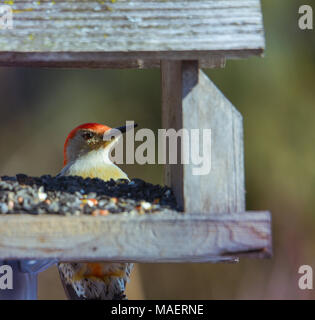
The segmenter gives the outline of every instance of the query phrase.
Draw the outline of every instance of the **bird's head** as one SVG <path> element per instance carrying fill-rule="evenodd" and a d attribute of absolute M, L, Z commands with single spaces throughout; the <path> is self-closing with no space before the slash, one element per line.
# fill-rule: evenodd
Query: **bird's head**
<path fill-rule="evenodd" d="M 105 125 L 96 123 L 85 123 L 73 129 L 69 134 L 65 142 L 64 147 L 64 165 L 81 157 L 93 151 L 100 151 L 104 150 L 109 151 L 118 140 L 120 136 L 117 132 L 123 133 L 137 126 L 136 124 L 132 125 L 119 127 L 114 129 Z"/>

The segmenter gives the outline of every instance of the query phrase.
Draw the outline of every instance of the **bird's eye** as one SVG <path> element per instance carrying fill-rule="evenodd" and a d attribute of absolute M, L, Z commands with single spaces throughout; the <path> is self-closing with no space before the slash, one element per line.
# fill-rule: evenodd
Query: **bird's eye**
<path fill-rule="evenodd" d="M 85 140 L 89 140 L 90 139 L 94 136 L 93 135 L 91 132 L 83 132 L 83 134 L 82 135 Z"/>

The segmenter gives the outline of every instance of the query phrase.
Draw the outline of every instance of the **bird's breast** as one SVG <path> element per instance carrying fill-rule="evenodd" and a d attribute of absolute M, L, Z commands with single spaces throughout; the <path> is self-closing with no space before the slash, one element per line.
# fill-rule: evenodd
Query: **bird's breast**
<path fill-rule="evenodd" d="M 111 179 L 117 180 L 120 179 L 128 179 L 128 177 L 120 168 L 113 164 L 90 165 L 78 165 L 75 163 L 67 167 L 63 168 L 66 169 L 61 172 L 62 176 L 63 175 L 82 176 L 84 178 L 98 178 L 107 181 Z"/>

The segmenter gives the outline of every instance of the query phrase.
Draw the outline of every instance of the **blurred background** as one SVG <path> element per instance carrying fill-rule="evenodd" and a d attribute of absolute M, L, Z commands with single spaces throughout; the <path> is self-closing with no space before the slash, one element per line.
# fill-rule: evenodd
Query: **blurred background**
<path fill-rule="evenodd" d="M 298 269 L 300 265 L 308 264 L 315 268 L 315 98 L 315 31 L 302 31 L 298 29 L 298 7 L 302 4 L 315 4 L 311 1 L 262 0 L 266 38 L 266 57 L 237 61 L 228 61 L 225 69 L 206 70 L 207 74 L 244 116 L 247 210 L 271 210 L 273 219 L 274 257 L 269 260 L 243 260 L 238 264 L 142 264 L 137 266 L 128 289 L 128 299 L 306 299 L 315 298 L 315 290 L 298 290 Z M 69 131 L 77 125 L 86 122 L 100 122 L 112 126 L 120 126 L 127 120 L 134 120 L 144 127 L 156 130 L 161 127 L 160 75 L 159 70 L 72 70 L 17 68 L 0 68 L 0 123 L 1 127 L 0 144 L 0 175 L 14 175 L 22 172 L 30 175 L 57 174 L 62 166 L 63 143 Z M 55 267 L 39 275 L 39 299 L 66 299 Z M 153 183 L 162 183 L 162 165 L 135 165 L 123 167 L 130 177 L 138 177 Z"/>

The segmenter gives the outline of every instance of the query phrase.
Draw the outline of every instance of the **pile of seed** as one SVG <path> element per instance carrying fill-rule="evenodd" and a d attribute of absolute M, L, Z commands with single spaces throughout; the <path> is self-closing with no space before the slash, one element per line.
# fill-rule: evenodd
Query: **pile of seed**
<path fill-rule="evenodd" d="M 49 175 L 45 175 L 40 177 L 31 177 L 23 174 L 19 174 L 14 177 L 4 176 L 0 178 L 0 214 L 20 213 L 37 214 L 49 214 L 72 215 L 90 214 L 96 216 L 101 215 L 105 216 L 109 214 L 126 212 L 139 214 L 159 212 L 168 209 L 176 209 L 176 201 L 171 189 L 167 187 L 148 183 L 140 179 L 133 179 L 130 181 L 122 179 L 117 181 L 111 180 L 106 182 L 100 179 L 83 178 L 76 176 L 59 176 L 53 177 Z"/>

